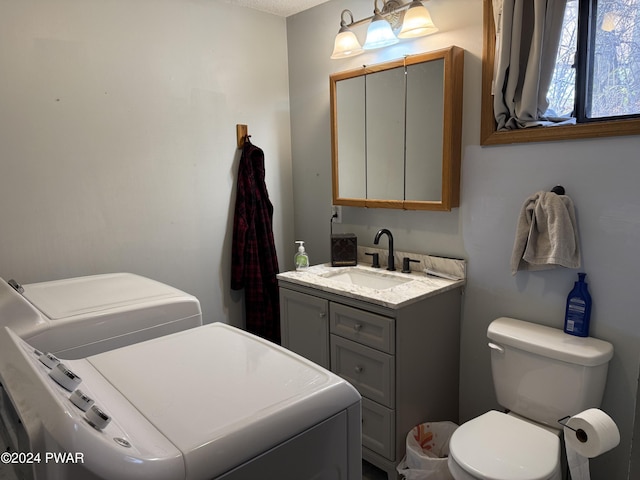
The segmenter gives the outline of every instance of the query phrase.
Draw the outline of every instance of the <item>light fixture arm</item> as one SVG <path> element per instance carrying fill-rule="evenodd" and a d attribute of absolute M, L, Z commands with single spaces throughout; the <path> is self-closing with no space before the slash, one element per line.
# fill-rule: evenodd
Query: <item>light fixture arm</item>
<path fill-rule="evenodd" d="M 352 12 L 348 10 L 343 10 L 341 17 L 342 19 L 341 26 L 352 27 L 364 24 L 371 21 L 374 17 L 376 13 L 384 17 L 392 15 L 408 9 L 413 1 L 408 1 L 407 3 L 401 4 L 396 0 L 382 0 L 383 4 L 383 8 L 380 10 L 377 6 L 377 0 L 374 1 L 374 15 L 364 18 L 360 20 L 354 21 Z M 343 16 L 346 11 L 351 15 L 351 23 L 343 25 Z"/>
<path fill-rule="evenodd" d="M 353 15 L 351 11 L 347 9 L 346 9 L 342 11 L 341 15 L 341 19 L 340 26 L 343 27 L 349 27 L 354 24 L 354 19 Z M 345 14 L 348 14 L 351 19 L 349 24 L 345 20 Z"/>

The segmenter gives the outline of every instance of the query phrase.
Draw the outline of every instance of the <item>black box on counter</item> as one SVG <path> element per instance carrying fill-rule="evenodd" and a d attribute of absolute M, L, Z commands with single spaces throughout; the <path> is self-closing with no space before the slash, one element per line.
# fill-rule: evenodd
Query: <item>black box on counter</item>
<path fill-rule="evenodd" d="M 331 234 L 331 266 L 353 266 L 357 265 L 357 237 L 351 233 L 344 234 Z"/>

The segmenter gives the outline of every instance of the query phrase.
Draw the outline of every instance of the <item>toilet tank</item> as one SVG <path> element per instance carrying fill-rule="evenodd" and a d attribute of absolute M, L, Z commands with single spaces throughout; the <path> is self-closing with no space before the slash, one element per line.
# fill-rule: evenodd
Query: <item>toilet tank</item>
<path fill-rule="evenodd" d="M 491 350 L 491 360 L 493 380 L 498 402 L 504 407 L 521 416 L 555 428 L 559 427 L 558 420 L 568 415 L 574 415 L 589 408 L 596 408 L 600 406 L 606 382 L 608 364 L 613 355 L 613 346 L 608 342 L 590 337 L 579 337 L 566 334 L 562 330 L 510 318 L 503 317 L 495 320 L 490 324 L 487 333 Z"/>

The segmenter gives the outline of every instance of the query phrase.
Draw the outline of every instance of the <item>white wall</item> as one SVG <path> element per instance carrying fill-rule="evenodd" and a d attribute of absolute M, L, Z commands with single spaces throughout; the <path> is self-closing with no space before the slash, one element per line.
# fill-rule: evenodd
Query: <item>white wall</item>
<path fill-rule="evenodd" d="M 292 193 L 287 62 L 285 19 L 216 1 L 154 0 L 2 0 L 0 19 L 0 188 L 0 277 L 25 283 L 115 271 L 129 271 L 163 281 L 199 297 L 205 320 L 242 324 L 242 293 L 229 291 L 231 236 L 237 167 L 236 123 L 248 124 L 253 143 L 265 150 L 266 182 L 274 208 L 274 235 L 283 269 L 293 242 L 291 197 Z"/>
<path fill-rule="evenodd" d="M 352 0 L 334 0 L 288 19 L 290 89 L 296 238 L 305 240 L 312 263 L 329 262 L 329 223 L 331 200 L 329 77 L 330 73 L 400 57 L 405 53 L 414 53 L 456 45 L 465 49 L 465 71 L 461 207 L 449 213 L 343 208 L 343 224 L 335 227 L 335 231 L 357 233 L 359 245 L 372 245 L 376 231 L 385 226 L 393 231 L 396 249 L 464 258 L 468 260 L 468 282 L 463 300 L 460 421 L 465 421 L 491 408 L 498 408 L 492 388 L 486 336 L 487 325 L 497 316 L 511 316 L 562 328 L 566 296 L 577 278 L 576 271 L 566 269 L 511 275 L 509 265 L 514 239 L 516 221 L 523 202 L 530 194 L 562 184 L 575 202 L 582 239 L 583 265 L 594 301 L 591 335 L 611 341 L 615 348 L 602 408 L 616 420 L 622 433 L 621 446 L 591 462 L 593 478 L 626 479 L 634 418 L 640 345 L 640 328 L 636 306 L 640 235 L 640 189 L 636 186 L 640 175 L 639 136 L 510 146 L 479 147 L 482 36 L 482 0 L 434 0 L 427 3 L 440 33 L 349 59 L 335 61 L 329 60 L 342 9 L 349 8 L 357 19 L 371 15 L 371 3 Z M 356 32 L 362 40 L 365 28 L 356 27 Z M 424 382 L 430 373 L 425 368 Z"/>

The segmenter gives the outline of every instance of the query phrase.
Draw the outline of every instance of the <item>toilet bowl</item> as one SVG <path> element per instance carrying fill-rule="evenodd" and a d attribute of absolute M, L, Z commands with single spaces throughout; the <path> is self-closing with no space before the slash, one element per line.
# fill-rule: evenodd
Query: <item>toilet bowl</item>
<path fill-rule="evenodd" d="M 613 354 L 613 347 L 610 343 L 590 337 L 583 338 L 565 334 L 562 330 L 504 317 L 495 320 L 490 324 L 487 334 L 490 341 L 492 374 L 497 400 L 509 413 L 492 410 L 463 424 L 455 431 L 450 440 L 449 468 L 454 480 L 562 480 L 560 456 L 561 451 L 559 419 L 579 413 L 589 408 L 599 408 L 604 390 L 609 362 Z"/>
<path fill-rule="evenodd" d="M 561 480 L 559 430 L 555 432 L 511 415 L 492 410 L 460 426 L 450 440 L 450 454 L 448 460 L 449 469 L 456 480 Z"/>

